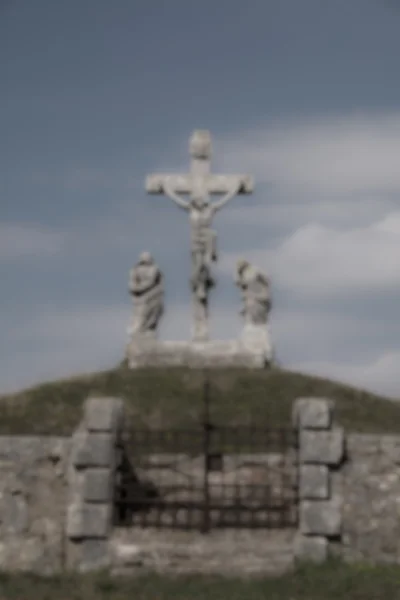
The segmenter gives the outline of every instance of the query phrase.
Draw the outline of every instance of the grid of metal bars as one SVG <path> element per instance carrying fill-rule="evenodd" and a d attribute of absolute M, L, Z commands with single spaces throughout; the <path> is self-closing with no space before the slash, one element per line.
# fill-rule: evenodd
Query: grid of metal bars
<path fill-rule="evenodd" d="M 122 526 L 132 525 L 188 529 L 198 529 L 204 532 L 220 527 L 249 528 L 274 528 L 295 527 L 297 523 L 298 470 L 297 465 L 297 431 L 292 429 L 270 429 L 254 427 L 216 427 L 206 419 L 198 429 L 182 430 L 126 430 L 121 448 L 115 488 L 115 524 Z"/>

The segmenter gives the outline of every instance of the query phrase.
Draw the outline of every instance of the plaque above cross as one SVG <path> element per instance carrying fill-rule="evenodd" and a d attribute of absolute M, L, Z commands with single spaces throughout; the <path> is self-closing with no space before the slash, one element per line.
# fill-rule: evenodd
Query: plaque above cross
<path fill-rule="evenodd" d="M 253 192 L 253 180 L 249 175 L 211 174 L 211 136 L 208 131 L 200 130 L 195 130 L 190 139 L 189 147 L 191 159 L 190 172 L 187 174 L 153 174 L 148 176 L 146 180 L 146 191 L 150 194 L 165 194 L 164 187 L 167 181 L 169 188 L 174 190 L 175 193 L 192 195 L 197 192 L 209 195 L 219 195 L 229 193 L 233 187 L 237 189 L 237 194 L 249 194 Z"/>

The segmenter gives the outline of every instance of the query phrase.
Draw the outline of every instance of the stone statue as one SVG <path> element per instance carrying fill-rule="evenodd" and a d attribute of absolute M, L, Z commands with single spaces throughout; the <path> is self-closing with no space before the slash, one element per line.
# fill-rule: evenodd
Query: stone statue
<path fill-rule="evenodd" d="M 165 194 L 170 198 L 181 208 L 189 213 L 189 219 L 191 235 L 192 277 L 192 287 L 195 288 L 200 276 L 201 269 L 204 265 L 209 271 L 212 262 L 217 260 L 216 232 L 211 227 L 213 218 L 218 211 L 230 200 L 237 195 L 239 188 L 238 184 L 232 186 L 232 189 L 219 200 L 214 202 L 211 202 L 207 193 L 201 190 L 201 186 L 191 194 L 190 200 L 188 201 L 179 196 L 173 189 L 169 187 L 167 178 L 164 188 Z"/>
<path fill-rule="evenodd" d="M 190 282 L 194 301 L 194 313 L 196 328 L 195 338 L 200 339 L 208 337 L 206 327 L 207 322 L 209 290 L 216 285 L 211 270 L 212 263 L 217 261 L 217 234 L 211 227 L 213 218 L 222 207 L 238 193 L 239 185 L 234 185 L 230 191 L 217 201 L 211 202 L 207 193 L 202 190 L 200 185 L 191 195 L 188 201 L 179 196 L 168 183 L 168 178 L 164 186 L 164 193 L 180 207 L 189 213 L 189 219 L 191 235 L 191 257 L 192 269 Z M 201 332 L 203 325 L 205 330 Z"/>
<path fill-rule="evenodd" d="M 252 265 L 246 260 L 242 259 L 237 262 L 237 270 L 235 284 L 239 287 L 242 292 L 243 307 L 241 311 L 245 321 L 245 325 L 261 326 L 267 324 L 269 314 L 271 307 L 270 284 L 269 278 L 259 268 Z"/>
<path fill-rule="evenodd" d="M 210 170 L 211 148 L 211 137 L 208 131 L 196 130 L 191 137 L 189 146 L 191 158 L 191 166 L 189 175 L 181 175 L 155 174 L 148 177 L 146 184 L 147 192 L 154 194 L 163 194 L 173 200 L 177 206 L 188 212 L 191 234 L 191 261 L 192 265 L 190 282 L 192 291 L 193 307 L 193 341 L 205 341 L 208 337 L 208 307 L 209 291 L 215 284 L 211 269 L 212 265 L 217 259 L 217 238 L 216 233 L 212 228 L 212 222 L 215 214 L 235 196 L 252 192 L 253 186 L 252 179 L 244 175 L 213 175 Z M 209 198 L 214 194 L 218 194 L 221 199 L 213 201 Z M 187 200 L 182 194 L 190 197 Z"/>
<path fill-rule="evenodd" d="M 129 281 L 129 291 L 133 298 L 134 308 L 134 312 L 131 326 L 128 331 L 129 335 L 133 337 L 155 337 L 157 328 L 164 309 L 164 299 L 163 276 L 159 268 L 156 264 L 152 256 L 149 252 L 143 252 L 140 256 L 138 261 L 131 271 Z"/>

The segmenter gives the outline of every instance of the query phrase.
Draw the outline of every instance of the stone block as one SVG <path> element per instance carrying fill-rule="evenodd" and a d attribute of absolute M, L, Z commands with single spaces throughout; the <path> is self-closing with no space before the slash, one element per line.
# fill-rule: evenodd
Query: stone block
<path fill-rule="evenodd" d="M 120 398 L 106 397 L 91 397 L 86 400 L 84 408 L 84 420 L 87 431 L 116 433 L 120 431 L 122 425 L 123 413 L 123 402 Z"/>
<path fill-rule="evenodd" d="M 380 453 L 385 454 L 391 462 L 399 466 L 400 462 L 400 436 L 396 435 L 385 434 L 380 437 L 380 445 L 379 449 Z"/>
<path fill-rule="evenodd" d="M 122 567 L 143 566 L 143 552 L 139 545 L 130 543 L 123 543 L 115 539 L 111 544 L 111 550 L 113 562 L 117 565 Z"/>
<path fill-rule="evenodd" d="M 86 538 L 104 538 L 108 537 L 111 525 L 111 506 L 102 504 L 72 504 L 67 508 L 66 534 L 69 539 L 74 540 L 80 540 Z"/>
<path fill-rule="evenodd" d="M 329 468 L 325 465 L 300 465 L 299 480 L 299 495 L 301 499 L 328 499 L 330 493 Z"/>
<path fill-rule="evenodd" d="M 231 340 L 221 341 L 215 340 L 204 342 L 166 341 L 158 340 L 151 343 L 139 345 L 133 341 L 128 344 L 127 351 L 127 360 L 129 368 L 171 367 L 206 368 L 222 368 L 229 367 L 258 369 L 270 366 L 268 355 L 266 348 L 258 349 L 249 347 L 240 340 Z"/>
<path fill-rule="evenodd" d="M 333 412 L 334 404 L 332 400 L 321 398 L 307 398 L 303 397 L 296 400 L 293 407 L 292 416 L 293 426 L 308 429 L 325 430 L 329 429 L 332 425 Z"/>
<path fill-rule="evenodd" d="M 325 501 L 323 500 L 305 500 L 300 503 L 300 532 L 306 535 L 325 536 L 329 537 L 339 535 L 341 531 L 342 519 L 340 503 L 335 499 Z"/>
<path fill-rule="evenodd" d="M 111 501 L 112 495 L 112 482 L 113 470 L 109 468 L 89 468 L 84 472 L 83 498 L 85 502 L 100 503 L 107 503 Z"/>
<path fill-rule="evenodd" d="M 43 538 L 27 535 L 22 537 L 12 537 L 0 542 L 0 564 L 2 571 L 16 572 L 17 571 L 26 571 L 33 572 L 44 575 L 48 575 L 52 574 L 60 569 L 60 561 L 56 551 L 50 557 Z"/>
<path fill-rule="evenodd" d="M 83 508 L 82 504 L 76 503 L 72 503 L 67 507 L 66 520 L 66 537 L 72 540 L 81 539 L 83 536 L 83 529 L 82 525 L 83 517 Z"/>
<path fill-rule="evenodd" d="M 300 430 L 299 441 L 300 439 L 300 453 L 299 455 L 301 463 L 318 464 L 324 464 L 334 466 L 341 464 L 344 454 L 344 432 L 342 428 L 335 428 L 330 431 L 306 430 Z"/>
<path fill-rule="evenodd" d="M 76 468 L 99 467 L 108 467 L 112 468 L 114 464 L 115 454 L 115 439 L 113 435 L 109 433 L 100 433 L 90 432 L 84 434 L 79 440 L 79 444 L 74 455 L 74 465 Z"/>
<path fill-rule="evenodd" d="M 111 555 L 109 547 L 109 541 L 106 539 L 89 539 L 83 540 L 82 544 L 79 568 L 80 572 L 86 572 L 100 569 L 104 569 L 110 566 L 111 560 Z"/>
<path fill-rule="evenodd" d="M 300 561 L 319 563 L 323 563 L 328 558 L 328 541 L 326 537 L 320 536 L 305 536 L 299 533 L 295 540 L 294 550 L 295 558 Z"/>
<path fill-rule="evenodd" d="M 1 516 L 3 533 L 19 536 L 24 534 L 27 532 L 29 524 L 29 520 L 27 500 L 24 494 L 20 493 L 14 493 L 7 491 L 2 494 L 1 503 L 2 514 Z"/>

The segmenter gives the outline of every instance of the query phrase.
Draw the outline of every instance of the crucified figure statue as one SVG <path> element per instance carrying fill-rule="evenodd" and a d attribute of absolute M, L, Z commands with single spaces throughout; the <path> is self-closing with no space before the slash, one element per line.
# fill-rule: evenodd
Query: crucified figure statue
<path fill-rule="evenodd" d="M 207 193 L 200 190 L 194 191 L 191 195 L 190 200 L 186 200 L 173 190 L 173 186 L 169 186 L 168 178 L 164 185 L 164 193 L 170 198 L 181 208 L 189 213 L 189 219 L 191 235 L 191 247 L 192 269 L 191 286 L 194 293 L 196 293 L 204 277 L 201 273 L 205 273 L 209 282 L 209 288 L 215 284 L 211 274 L 211 266 L 212 262 L 216 262 L 218 258 L 217 247 L 217 236 L 215 231 L 211 228 L 213 219 L 216 213 L 226 205 L 238 192 L 240 188 L 240 183 L 236 182 L 232 185 L 232 189 L 217 201 L 211 202 Z"/>
<path fill-rule="evenodd" d="M 191 167 L 189 175 L 154 174 L 147 178 L 146 187 L 147 191 L 152 194 L 164 194 L 174 201 L 176 205 L 188 212 L 191 232 L 191 253 L 192 271 L 190 280 L 193 297 L 193 340 L 198 341 L 204 341 L 208 339 L 208 305 L 209 291 L 215 284 L 211 271 L 212 263 L 217 261 L 216 233 L 212 228 L 212 221 L 215 214 L 235 196 L 239 194 L 248 194 L 252 192 L 253 186 L 251 178 L 245 175 L 215 175 L 210 173 L 211 137 L 208 131 L 197 130 L 193 134 L 190 141 Z M 214 201 L 210 200 L 211 194 L 218 194 L 221 199 Z M 187 200 L 182 194 L 190 197 Z"/>

